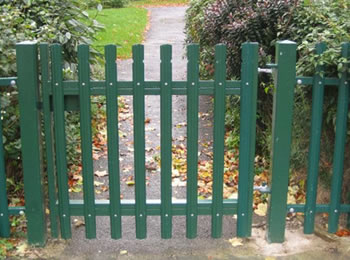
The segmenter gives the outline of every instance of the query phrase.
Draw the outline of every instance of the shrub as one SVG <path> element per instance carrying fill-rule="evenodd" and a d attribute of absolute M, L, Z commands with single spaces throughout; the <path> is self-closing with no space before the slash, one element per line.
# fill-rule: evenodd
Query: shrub
<path fill-rule="evenodd" d="M 265 0 L 218 0 L 205 2 L 202 6 L 197 0 L 191 2 L 186 21 L 187 42 L 197 42 L 201 44 L 200 53 L 201 75 L 205 78 L 211 78 L 213 74 L 214 45 L 218 43 L 225 43 L 228 49 L 227 54 L 227 70 L 229 78 L 238 78 L 240 74 L 241 60 L 241 44 L 246 41 L 255 41 L 259 43 L 259 66 L 263 67 L 267 63 L 274 60 L 275 49 L 274 47 L 277 40 L 289 39 L 297 42 L 298 46 L 297 74 L 307 76 L 313 75 L 317 64 L 326 65 L 327 76 L 335 77 L 344 70 L 345 59 L 340 57 L 340 46 L 342 41 L 349 41 L 350 23 L 348 18 L 350 14 L 349 1 L 345 0 L 333 1 L 329 0 L 312 2 L 292 0 L 285 1 Z M 296 87 L 293 134 L 292 161 L 294 167 L 304 166 L 307 158 L 308 140 L 310 125 L 305 123 L 310 118 L 311 100 L 311 88 Z M 263 75 L 259 76 L 257 127 L 257 151 L 265 157 L 269 156 L 269 144 L 271 130 L 272 100 L 272 91 L 273 85 L 270 77 Z M 326 88 L 324 112 L 324 127 L 327 137 L 325 147 L 331 147 L 334 131 L 337 88 Z M 231 134 L 228 144 L 235 147 L 238 143 L 239 127 L 239 97 L 230 97 L 227 107 L 226 120 L 227 127 Z M 316 43 L 322 41 L 327 42 L 328 50 L 321 56 L 314 53 Z"/>
<path fill-rule="evenodd" d="M 0 30 L 1 34 L 0 41 L 0 47 L 1 51 L 0 60 L 0 77 L 12 76 L 16 76 L 16 68 L 15 43 L 26 40 L 37 40 L 38 42 L 59 43 L 63 44 L 64 58 L 67 67 L 77 61 L 77 44 L 91 44 L 94 35 L 101 27 L 96 21 L 88 17 L 88 14 L 80 9 L 82 2 L 75 0 L 0 0 Z M 1 101 L 1 115 L 3 120 L 4 130 L 4 145 L 6 158 L 9 172 L 11 172 L 11 168 L 16 167 L 16 173 L 20 172 L 18 169 L 20 162 L 20 142 L 19 125 L 18 94 L 16 88 L 7 88 L 2 90 Z M 92 49 L 91 54 L 93 61 L 97 56 L 97 52 Z"/>
<path fill-rule="evenodd" d="M 338 77 L 344 70 L 344 64 L 349 61 L 341 57 L 341 42 L 350 41 L 350 24 L 349 20 L 350 12 L 350 2 L 346 0 L 333 1 L 327 0 L 323 2 L 317 2 L 299 5 L 290 23 L 281 25 L 286 34 L 292 39 L 298 43 L 298 49 L 297 72 L 298 75 L 310 76 L 315 74 L 315 69 L 317 65 L 325 65 L 326 76 L 331 77 Z M 294 168 L 304 167 L 306 163 L 309 142 L 308 138 L 310 134 L 310 124 L 304 124 L 311 120 L 311 111 L 312 87 L 296 87 L 296 94 L 297 101 L 295 106 L 294 119 L 294 131 L 292 161 Z M 323 157 L 326 164 L 331 165 L 331 161 L 334 141 L 336 111 L 337 99 L 337 88 L 331 87 L 326 87 L 324 101 L 322 151 L 321 156 Z M 315 45 L 320 42 L 325 42 L 327 46 L 327 50 L 321 55 L 315 54 Z"/>
<path fill-rule="evenodd" d="M 257 1 L 249 0 L 220 0 L 212 1 L 208 0 L 203 2 L 191 1 L 189 10 L 187 12 L 186 28 L 187 30 L 187 42 L 195 42 L 200 43 L 200 53 L 201 76 L 205 78 L 211 78 L 213 74 L 214 45 L 218 43 L 225 43 L 227 46 L 227 72 L 229 78 L 239 78 L 241 66 L 241 46 L 245 41 L 259 42 L 260 46 L 259 54 L 260 58 L 259 63 L 262 66 L 271 60 L 274 53 L 274 43 L 278 37 L 280 30 L 280 24 L 285 24 L 284 20 L 289 20 L 297 4 L 295 0 L 278 1 L 272 0 L 261 0 Z M 263 74 L 260 79 L 264 87 L 260 87 L 258 95 L 259 100 L 258 105 L 258 122 L 257 127 L 258 149 L 263 155 L 268 155 L 267 141 L 271 124 L 272 95 L 267 91 L 271 85 L 271 78 Z M 231 134 L 229 145 L 237 147 L 239 139 L 231 136 L 239 136 L 239 97 L 234 96 L 229 98 L 227 109 L 226 122 L 227 127 Z"/>

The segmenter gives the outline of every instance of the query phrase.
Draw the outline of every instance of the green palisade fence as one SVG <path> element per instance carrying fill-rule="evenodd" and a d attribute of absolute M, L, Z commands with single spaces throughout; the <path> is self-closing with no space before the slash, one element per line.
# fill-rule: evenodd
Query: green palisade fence
<path fill-rule="evenodd" d="M 349 76 L 347 72 L 348 64 L 345 65 L 345 69 L 340 78 L 334 78 L 324 77 L 324 68 L 320 66 L 316 68 L 316 74 L 312 77 L 295 76 L 296 43 L 287 41 L 277 42 L 276 55 L 276 64 L 271 64 L 275 75 L 276 83 L 274 99 L 273 130 L 272 144 L 273 148 L 271 170 L 272 174 L 269 210 L 267 239 L 271 242 L 284 242 L 286 216 L 287 212 L 303 212 L 305 217 L 304 226 L 304 234 L 310 234 L 314 232 L 315 213 L 329 213 L 328 231 L 333 234 L 338 230 L 339 214 L 350 212 L 350 204 L 341 204 L 341 194 L 344 166 L 344 152 L 346 139 L 348 106 L 349 102 Z M 287 205 L 290 146 L 292 122 L 293 90 L 296 85 L 312 86 L 312 106 L 311 137 L 309 151 L 308 174 L 306 194 L 306 204 Z M 320 148 L 324 89 L 326 87 L 338 87 L 338 94 L 336 120 L 336 132 L 333 163 L 330 204 L 316 204 L 319 167 Z M 343 43 L 341 56 L 349 61 L 350 56 L 349 49 L 349 43 Z M 320 54 L 326 50 L 326 45 L 320 42 L 315 49 L 316 53 Z"/>
<path fill-rule="evenodd" d="M 45 245 L 47 234 L 44 191 L 47 191 L 51 237 L 72 238 L 71 216 L 84 216 L 87 239 L 96 238 L 96 219 L 100 216 L 109 216 L 111 226 L 110 238 L 117 239 L 122 238 L 122 216 L 135 216 L 136 238 L 143 239 L 147 237 L 147 216 L 160 216 L 161 238 L 172 238 L 173 216 L 186 216 L 186 238 L 197 237 L 198 215 L 212 216 L 211 234 L 214 239 L 222 236 L 223 216 L 237 214 L 237 237 L 251 237 L 253 195 L 258 77 L 258 43 L 245 43 L 242 47 L 241 80 L 228 80 L 226 73 L 226 46 L 222 44 L 215 46 L 215 71 L 214 80 L 199 80 L 199 46 L 195 44 L 187 46 L 187 80 L 175 82 L 172 78 L 172 45 L 160 45 L 160 81 L 145 81 L 144 58 L 144 45 L 133 45 L 133 81 L 118 81 L 116 64 L 117 48 L 113 45 L 105 46 L 105 80 L 95 81 L 90 79 L 89 46 L 81 45 L 78 49 L 78 80 L 64 81 L 62 47 L 58 44 L 40 44 L 40 54 L 35 42 L 26 42 L 16 45 L 18 77 L 0 78 L 0 87 L 17 86 L 19 91 L 21 138 L 26 207 L 8 207 L 3 143 L 0 139 L 0 237 L 10 237 L 9 216 L 25 212 L 28 222 L 28 240 L 30 244 Z M 274 95 L 271 176 L 267 238 L 271 242 L 283 242 L 287 212 L 301 212 L 305 214 L 304 234 L 313 234 L 316 213 L 325 212 L 329 214 L 329 232 L 337 232 L 340 213 L 350 213 L 350 205 L 341 203 L 341 191 L 344 168 L 344 156 L 349 98 L 349 76 L 345 69 L 340 78 L 324 77 L 325 67 L 318 66 L 313 77 L 296 76 L 296 43 L 288 41 L 281 41 L 276 44 L 276 64 L 270 64 L 275 81 Z M 294 97 L 294 89 L 300 85 L 312 88 L 312 115 L 306 200 L 306 204 L 288 205 L 287 200 L 291 138 Z M 338 87 L 338 101 L 336 117 L 336 132 L 330 204 L 316 204 L 318 182 L 324 90 L 329 87 Z M 160 136 L 161 142 L 161 200 L 146 200 L 145 164 L 145 95 L 159 95 L 161 108 Z M 213 196 L 211 200 L 198 200 L 198 125 L 199 98 L 202 94 L 214 96 Z M 118 104 L 117 97 L 123 95 L 133 95 L 134 132 L 135 200 L 120 200 L 120 178 L 118 124 Z M 93 163 L 92 154 L 91 97 L 96 95 L 106 96 L 108 149 L 109 200 L 95 200 Z M 172 200 L 172 95 L 187 95 L 187 200 Z M 223 199 L 224 147 L 226 97 L 230 95 L 240 95 L 240 138 L 238 199 Z M 68 188 L 65 116 L 67 110 L 80 110 L 83 186 L 83 200 L 70 200 Z M 342 45 L 342 58 L 349 59 L 349 42 Z M 328 48 L 321 42 L 315 49 L 317 54 L 323 53 Z M 47 189 L 43 185 L 43 169 L 46 170 Z M 43 131 L 40 127 L 41 117 L 43 122 Z M 2 127 L 0 123 L 0 136 L 2 139 Z M 44 142 L 40 139 L 44 132 Z M 42 147 L 45 151 L 45 163 Z"/>

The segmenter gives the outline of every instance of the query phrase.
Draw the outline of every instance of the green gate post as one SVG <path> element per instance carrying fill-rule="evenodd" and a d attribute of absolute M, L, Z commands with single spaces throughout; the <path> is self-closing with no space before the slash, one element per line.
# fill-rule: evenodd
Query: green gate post
<path fill-rule="evenodd" d="M 275 80 L 275 84 L 273 108 L 273 116 L 271 166 L 271 192 L 269 204 L 268 219 L 268 225 L 267 240 L 271 243 L 280 243 L 284 241 L 286 215 L 290 157 L 291 138 L 294 97 L 294 90 L 296 79 L 296 43 L 289 41 L 279 41 L 276 45 L 276 52 L 277 74 Z"/>
<path fill-rule="evenodd" d="M 247 42 L 242 45 L 242 58 L 241 81 L 240 128 L 239 169 L 240 174 L 239 176 L 237 224 L 237 237 L 251 237 L 252 221 L 253 188 L 255 170 L 254 168 L 256 133 L 256 112 L 257 100 L 258 78 L 258 43 Z"/>
<path fill-rule="evenodd" d="M 9 237 L 10 235 L 9 213 L 8 210 L 8 202 L 6 186 L 6 173 L 4 157 L 3 136 L 2 124 L 2 120 L 0 120 L 0 237 Z M 1 109 L 1 105 L 0 103 L 0 107 Z"/>
<path fill-rule="evenodd" d="M 40 113 L 38 108 L 39 98 L 38 65 L 38 48 L 36 42 L 23 42 L 16 45 L 17 67 L 19 96 L 20 124 L 22 159 L 24 182 L 25 201 L 26 211 L 28 239 L 29 244 L 40 246 L 44 246 L 46 242 L 46 222 L 42 181 L 41 144 Z"/>

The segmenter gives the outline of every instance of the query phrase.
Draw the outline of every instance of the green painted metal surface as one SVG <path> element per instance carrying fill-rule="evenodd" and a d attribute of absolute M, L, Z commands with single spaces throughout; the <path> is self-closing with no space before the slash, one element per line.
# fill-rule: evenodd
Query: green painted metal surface
<path fill-rule="evenodd" d="M 237 237 L 251 237 L 255 147 L 258 74 L 258 43 L 245 43 L 242 47 L 242 73 L 240 81 L 226 80 L 226 45 L 217 45 L 215 49 L 215 80 L 199 80 L 199 45 L 188 45 L 187 81 L 172 81 L 172 45 L 161 45 L 160 81 L 144 81 L 144 45 L 133 45 L 133 81 L 117 81 L 116 45 L 105 46 L 106 66 L 106 79 L 101 81 L 90 80 L 89 48 L 86 44 L 78 47 L 79 74 L 78 80 L 64 81 L 62 71 L 62 47 L 57 44 L 51 46 L 51 68 L 50 64 L 49 45 L 40 44 L 40 56 L 42 93 L 42 104 L 39 95 L 38 46 L 34 43 L 17 44 L 17 55 L 18 77 L 0 78 L 0 86 L 10 85 L 12 81 L 18 82 L 21 119 L 22 150 L 23 156 L 26 207 L 7 207 L 6 178 L 3 159 L 3 147 L 0 145 L 0 236 L 9 236 L 8 215 L 18 215 L 25 210 L 28 222 L 28 239 L 31 244 L 44 245 L 46 238 L 46 228 L 42 179 L 40 112 L 42 108 L 44 119 L 45 146 L 51 233 L 52 237 L 58 237 L 58 226 L 63 239 L 71 238 L 71 216 L 85 216 L 86 238 L 96 238 L 96 216 L 110 216 L 111 237 L 118 240 L 122 234 L 122 216 L 136 216 L 136 237 L 140 239 L 147 238 L 147 216 L 161 216 L 161 238 L 172 238 L 173 216 L 186 216 L 186 238 L 193 238 L 197 236 L 198 215 L 210 215 L 212 219 L 212 238 L 221 238 L 223 215 L 237 214 Z M 350 213 L 350 205 L 341 203 L 341 193 L 349 95 L 348 76 L 345 72 L 340 79 L 323 77 L 319 73 L 325 68 L 319 67 L 313 77 L 295 76 L 296 44 L 288 41 L 277 42 L 276 55 L 276 64 L 271 64 L 275 77 L 271 175 L 271 188 L 269 208 L 267 237 L 270 242 L 284 242 L 286 212 L 301 212 L 305 214 L 304 233 L 313 233 L 315 213 L 329 212 L 329 232 L 337 231 L 340 213 Z M 312 119 L 306 204 L 288 205 L 287 200 L 291 134 L 295 84 L 313 87 Z M 331 198 L 330 204 L 316 204 L 322 118 L 323 95 L 326 86 L 339 88 Z M 161 200 L 146 200 L 145 164 L 145 95 L 160 95 L 161 109 Z M 239 174 L 238 200 L 223 200 L 225 98 L 228 94 L 241 96 Z M 92 95 L 105 95 L 107 111 L 108 159 L 110 200 L 95 200 L 92 152 L 91 99 Z M 198 200 L 198 112 L 200 95 L 214 95 L 213 200 Z M 133 95 L 134 130 L 135 200 L 120 200 L 120 183 L 118 125 L 118 95 Z M 187 95 L 187 177 L 186 200 L 172 200 L 172 95 Z M 80 111 L 84 200 L 69 201 L 66 150 L 65 111 Z M 349 57 L 349 44 L 342 44 L 342 56 Z M 320 54 L 325 50 L 325 44 L 319 44 L 315 50 Z"/>
<path fill-rule="evenodd" d="M 271 193 L 268 214 L 268 223 L 267 238 L 270 243 L 280 243 L 284 241 L 286 216 L 285 211 L 287 202 L 288 182 L 290 159 L 292 120 L 294 97 L 294 92 L 296 73 L 296 43 L 288 41 L 278 41 L 276 47 L 276 59 L 277 67 L 274 93 L 273 112 L 272 145 L 271 162 Z"/>
<path fill-rule="evenodd" d="M 240 136 L 239 169 L 238 198 L 237 231 L 237 237 L 247 237 L 251 236 L 252 215 L 253 197 L 253 186 L 255 170 L 254 171 L 255 149 L 256 127 L 256 115 L 257 95 L 258 73 L 257 69 L 258 65 L 258 43 L 245 43 L 242 47 L 242 56 L 243 60 L 242 64 L 240 112 Z"/>
<path fill-rule="evenodd" d="M 145 116 L 144 77 L 144 45 L 134 45 L 132 50 L 133 52 L 133 80 L 134 86 L 133 90 L 134 134 L 134 161 L 135 183 L 135 194 L 136 206 L 135 210 L 136 228 L 136 238 L 141 239 L 146 238 L 147 234 L 146 202 L 145 165 Z"/>
<path fill-rule="evenodd" d="M 7 194 L 6 183 L 6 171 L 4 157 L 3 136 L 3 132 L 2 119 L 0 122 L 0 237 L 9 237 L 10 235 L 10 225 L 9 220 L 8 203 Z M 0 104 L 0 110 L 1 108 L 1 102 Z"/>
<path fill-rule="evenodd" d="M 36 43 L 25 43 L 16 44 L 17 67 L 19 98 L 20 124 L 22 159 L 24 186 L 26 209 L 28 243 L 35 245 L 43 246 L 46 242 L 47 231 L 46 230 L 46 221 L 42 180 L 42 164 L 41 141 L 41 128 L 40 130 L 41 118 L 37 106 L 39 101 L 38 58 L 38 47 Z"/>
<path fill-rule="evenodd" d="M 0 86 L 5 87 L 11 86 L 16 84 L 17 78 L 18 77 L 9 77 L 5 78 L 0 78 Z"/>
<path fill-rule="evenodd" d="M 62 46 L 55 44 L 51 46 L 51 84 L 53 91 L 53 104 L 54 124 L 56 164 L 58 193 L 58 208 L 61 233 L 61 237 L 65 239 L 71 238 L 71 227 L 69 205 L 68 182 L 67 169 L 65 124 L 63 87 L 62 60 Z"/>
<path fill-rule="evenodd" d="M 49 81 L 49 48 L 48 44 L 40 44 L 40 56 L 41 78 L 42 101 L 43 103 L 43 113 L 44 121 L 43 119 L 44 129 L 45 142 L 46 162 L 46 169 L 48 184 L 48 193 L 49 203 L 51 236 L 54 238 L 58 238 L 58 211 L 56 205 L 57 198 L 55 168 L 54 156 L 53 135 L 52 115 L 51 110 L 50 100 L 49 89 L 51 85 Z"/>
<path fill-rule="evenodd" d="M 224 130 L 225 122 L 225 92 L 226 70 L 226 45 L 216 45 L 215 50 L 215 69 L 214 112 L 214 131 L 213 136 L 214 140 L 213 147 L 213 155 L 214 153 L 213 162 L 213 188 L 212 223 L 212 228 L 211 233 L 213 238 L 217 238 L 221 237 L 222 233 L 223 199 L 223 184 L 224 162 L 224 140 L 225 128 Z"/>
<path fill-rule="evenodd" d="M 197 201 L 198 193 L 197 189 L 198 167 L 198 118 L 199 96 L 198 92 L 199 70 L 199 46 L 195 44 L 187 46 L 187 55 L 188 59 L 187 72 L 187 189 L 186 196 L 187 200 L 186 221 L 186 238 L 195 238 L 197 235 L 198 210 L 197 206 L 198 202 Z"/>
<path fill-rule="evenodd" d="M 160 95 L 160 81 L 145 81 L 144 84 L 144 95 Z M 118 81 L 118 86 L 117 95 L 133 95 L 133 81 Z M 201 80 L 198 84 L 199 84 L 199 95 L 214 95 L 214 82 Z M 187 81 L 172 81 L 172 95 L 187 95 Z M 65 96 L 72 96 L 74 97 L 78 95 L 78 81 L 64 81 L 64 92 Z M 91 87 L 91 95 L 105 95 L 106 92 L 105 87 L 105 81 L 90 81 Z M 226 86 L 225 95 L 240 95 L 240 81 L 226 81 Z"/>
<path fill-rule="evenodd" d="M 146 205 L 146 211 L 148 216 L 160 216 L 161 212 L 161 200 L 147 200 Z M 186 200 L 173 200 L 172 205 L 172 216 L 185 216 L 187 209 L 187 204 Z M 122 216 L 135 216 L 135 200 L 125 200 L 125 199 L 121 201 L 121 212 Z M 96 200 L 95 204 L 96 216 L 109 216 L 109 200 Z M 237 213 L 237 200 L 232 199 L 228 200 L 223 200 L 223 215 L 232 215 Z M 212 200 L 198 200 L 198 215 L 210 215 L 212 211 L 211 208 Z M 70 208 L 73 216 L 83 216 L 83 200 L 70 200 Z"/>
<path fill-rule="evenodd" d="M 345 72 L 343 72 L 340 80 L 340 84 L 338 88 L 338 99 L 336 117 L 336 128 L 335 143 L 333 159 L 332 179 L 331 188 L 331 195 L 329 216 L 328 223 L 328 232 L 333 233 L 337 232 L 340 212 L 340 205 L 342 186 L 343 181 L 344 163 L 344 158 L 345 146 L 347 131 L 348 112 L 349 100 L 349 81 L 347 73 L 348 64 L 345 64 Z M 345 42 L 342 46 L 341 56 L 347 59 L 350 57 L 350 44 Z"/>
<path fill-rule="evenodd" d="M 171 45 L 162 45 L 160 52 L 161 64 L 160 68 L 161 86 L 161 95 L 160 99 L 161 105 L 161 173 L 161 203 L 162 201 L 161 210 L 161 238 L 171 238 L 172 234 L 172 97 L 171 93 L 172 83 L 172 66 L 171 62 L 172 56 L 172 49 Z"/>
<path fill-rule="evenodd" d="M 115 239 L 121 238 L 121 228 L 122 230 L 121 221 L 120 196 L 119 150 L 118 129 L 118 111 L 117 88 L 118 88 L 117 81 L 117 74 L 116 59 L 117 55 L 116 46 L 112 45 L 105 46 L 105 55 L 106 63 L 105 67 L 106 83 L 106 95 L 107 117 L 107 127 L 108 149 L 108 159 L 109 181 L 110 208 L 111 237 Z"/>
<path fill-rule="evenodd" d="M 307 184 L 306 204 L 304 226 L 304 234 L 310 234 L 314 232 L 314 227 L 316 208 L 316 203 L 318 180 L 319 166 L 320 152 L 320 148 L 322 125 L 323 104 L 324 92 L 324 78 L 320 75 L 324 71 L 324 67 L 318 66 L 316 69 L 316 75 L 314 76 L 314 80 L 312 90 L 312 116 L 310 138 L 311 136 L 309 151 L 309 157 Z M 326 49 L 326 44 L 318 44 L 316 47 L 316 54 L 322 54 Z"/>
<path fill-rule="evenodd" d="M 84 206 L 85 231 L 87 239 L 96 238 L 96 220 L 94 206 L 95 197 L 94 182 L 94 175 L 92 155 L 92 140 L 91 119 L 91 115 L 90 82 L 89 48 L 88 45 L 80 45 L 78 49 L 79 95 L 80 107 L 80 128 L 81 142 L 82 162 L 83 184 Z"/>

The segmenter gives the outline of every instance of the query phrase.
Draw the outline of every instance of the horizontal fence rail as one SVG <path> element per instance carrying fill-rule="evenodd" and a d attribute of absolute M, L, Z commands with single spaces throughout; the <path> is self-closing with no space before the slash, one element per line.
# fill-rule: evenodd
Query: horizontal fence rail
<path fill-rule="evenodd" d="M 0 237 L 10 236 L 9 216 L 25 213 L 28 221 L 28 243 L 39 245 L 45 244 L 47 231 L 45 215 L 40 121 L 43 115 L 43 125 L 45 153 L 45 165 L 48 187 L 47 191 L 51 237 L 72 238 L 71 216 L 84 216 L 86 237 L 90 239 L 96 237 L 96 217 L 109 216 L 112 239 L 122 238 L 122 216 L 135 216 L 136 237 L 142 239 L 147 237 L 147 216 L 160 216 L 161 238 L 172 238 L 173 216 L 186 216 L 186 238 L 196 238 L 199 215 L 211 216 L 211 234 L 214 239 L 222 236 L 223 215 L 237 214 L 237 236 L 242 237 L 251 237 L 255 148 L 256 114 L 258 79 L 258 43 L 245 43 L 242 47 L 242 74 L 240 80 L 228 80 L 226 73 L 226 45 L 215 45 L 215 67 L 214 80 L 199 80 L 199 46 L 195 44 L 187 46 L 187 79 L 183 81 L 172 81 L 172 45 L 160 45 L 160 81 L 145 81 L 144 58 L 144 45 L 133 45 L 133 80 L 120 82 L 116 66 L 117 48 L 113 45 L 105 46 L 105 80 L 95 81 L 90 78 L 89 47 L 81 44 L 78 49 L 78 80 L 64 80 L 62 62 L 62 47 L 58 44 L 40 44 L 40 63 L 38 59 L 38 44 L 27 42 L 17 45 L 18 77 L 0 78 L 0 87 L 18 87 L 20 105 L 23 167 L 26 207 L 8 207 L 3 143 L 1 138 L 0 151 Z M 329 213 L 328 232 L 337 232 L 340 213 L 350 213 L 350 205 L 341 202 L 341 192 L 344 167 L 344 157 L 349 99 L 349 76 L 345 68 L 340 78 L 324 77 L 325 67 L 317 66 L 315 75 L 310 77 L 296 76 L 296 43 L 288 41 L 281 41 L 276 44 L 276 64 L 268 64 L 269 69 L 260 69 L 260 72 L 272 73 L 275 79 L 271 173 L 271 183 L 267 221 L 268 225 L 267 237 L 270 242 L 284 242 L 286 214 L 300 212 L 305 214 L 304 234 L 314 233 L 315 213 Z M 306 204 L 288 204 L 287 199 L 294 96 L 294 88 L 300 86 L 312 88 L 312 115 L 306 200 Z M 316 203 L 319 169 L 324 91 L 328 87 L 336 87 L 338 91 L 335 144 L 330 204 L 320 204 Z M 145 95 L 159 95 L 161 108 L 160 134 L 161 148 L 161 200 L 148 200 L 146 196 L 145 161 Z M 198 200 L 198 112 L 200 95 L 210 95 L 214 97 L 214 123 L 213 196 L 211 200 Z M 120 178 L 117 98 L 122 95 L 133 95 L 135 190 L 135 200 L 120 200 Z M 95 200 L 92 149 L 91 97 L 96 95 L 106 96 L 107 120 L 109 188 L 109 200 Z M 223 199 L 225 100 L 228 95 L 240 95 L 240 139 L 238 199 Z M 185 200 L 172 200 L 172 95 L 187 95 L 187 184 Z M 83 200 L 70 200 L 68 188 L 67 155 L 65 111 L 80 111 L 83 187 Z M 349 43 L 343 43 L 341 57 L 349 59 Z M 320 55 L 328 48 L 322 43 L 316 46 L 315 52 Z M 0 125 L 0 135 L 2 139 L 2 127 L 7 127 Z"/>

